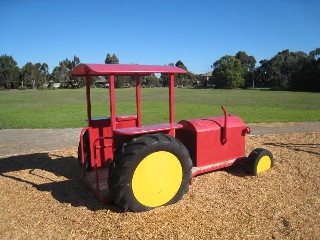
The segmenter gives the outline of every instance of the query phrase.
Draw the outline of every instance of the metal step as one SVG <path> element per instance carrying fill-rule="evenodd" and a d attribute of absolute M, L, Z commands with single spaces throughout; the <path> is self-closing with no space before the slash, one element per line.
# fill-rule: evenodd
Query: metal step
<path fill-rule="evenodd" d="M 98 200 L 104 203 L 106 203 L 112 201 L 108 186 L 108 168 L 99 168 L 98 170 L 97 168 L 97 173 L 93 170 L 85 172 L 85 175 L 81 177 L 81 179 L 84 183 L 90 190 L 95 196 Z M 98 183 L 98 188 L 97 186 Z"/>

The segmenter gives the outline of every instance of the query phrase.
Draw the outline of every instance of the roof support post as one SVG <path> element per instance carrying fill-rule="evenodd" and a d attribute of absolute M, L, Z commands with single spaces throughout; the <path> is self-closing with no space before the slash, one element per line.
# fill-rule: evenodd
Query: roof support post
<path fill-rule="evenodd" d="M 141 103 L 140 86 L 140 77 L 137 73 L 135 76 L 136 86 L 136 100 L 137 116 L 137 127 L 141 127 Z"/>
<path fill-rule="evenodd" d="M 111 124 L 111 128 L 112 130 L 116 129 L 116 113 L 115 96 L 115 78 L 114 74 L 110 74 L 109 79 L 109 88 L 110 106 Z"/>
<path fill-rule="evenodd" d="M 91 126 L 92 119 L 91 114 L 91 104 L 90 87 L 90 76 L 88 75 L 86 75 L 86 91 L 87 107 L 87 117 L 89 126 Z"/>
<path fill-rule="evenodd" d="M 171 73 L 169 75 L 169 109 L 170 113 L 169 111 L 170 123 L 173 124 L 174 122 L 174 75 L 175 74 Z"/>

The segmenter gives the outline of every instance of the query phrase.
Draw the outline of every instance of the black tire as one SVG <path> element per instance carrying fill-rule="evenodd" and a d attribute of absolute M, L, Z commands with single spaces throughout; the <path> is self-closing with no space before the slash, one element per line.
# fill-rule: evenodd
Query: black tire
<path fill-rule="evenodd" d="M 123 145 L 122 149 L 115 157 L 109 168 L 109 177 L 108 179 L 109 189 L 114 202 L 116 204 L 125 211 L 129 210 L 136 212 L 147 211 L 159 206 L 168 205 L 178 202 L 189 189 L 189 183 L 192 176 L 191 170 L 192 166 L 192 162 L 190 158 L 189 153 L 185 146 L 177 139 L 168 135 L 159 133 L 140 136 L 132 140 L 128 143 Z M 166 183 L 170 182 L 170 176 L 177 175 L 181 176 L 178 181 L 173 181 L 174 183 L 168 187 L 168 184 L 164 185 L 163 192 L 170 188 L 176 188 L 172 194 L 168 194 L 169 199 L 159 205 L 145 204 L 140 200 L 134 184 L 134 179 L 137 179 L 136 175 L 143 165 L 142 163 L 150 162 L 150 157 L 155 164 L 147 170 L 149 178 L 143 178 L 143 181 L 150 183 L 153 188 L 156 189 L 159 186 L 153 186 L 150 182 L 154 181 L 154 175 L 160 175 L 160 179 L 165 178 Z M 160 168 L 166 165 L 167 161 L 166 156 L 174 162 L 174 167 L 179 165 L 177 173 L 166 173 L 171 171 L 160 171 L 154 166 L 161 164 Z M 138 185 L 140 193 L 144 194 L 143 197 L 155 199 L 161 194 L 161 190 L 155 194 Z M 155 185 L 160 185 L 157 181 Z M 150 175 L 150 168 L 152 173 Z M 167 174 L 161 174 L 164 172 Z"/>
<path fill-rule="evenodd" d="M 246 170 L 246 173 L 255 176 L 264 171 L 274 166 L 274 159 L 272 153 L 268 150 L 261 148 L 257 148 L 250 153 L 248 157 L 247 162 L 245 166 Z"/>
<path fill-rule="evenodd" d="M 90 154 L 90 148 L 89 135 L 87 130 L 84 134 L 83 138 L 84 144 L 84 170 L 87 171 L 91 170 L 92 169 L 91 165 Z M 78 159 L 80 167 L 82 167 L 82 158 L 80 142 L 79 141 L 78 150 Z"/>

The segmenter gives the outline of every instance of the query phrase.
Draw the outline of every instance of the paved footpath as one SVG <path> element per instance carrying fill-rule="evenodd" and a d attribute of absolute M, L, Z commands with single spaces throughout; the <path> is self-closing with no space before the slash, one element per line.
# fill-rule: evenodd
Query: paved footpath
<path fill-rule="evenodd" d="M 28 152 L 45 151 L 51 151 L 61 149 L 67 147 L 74 147 L 78 146 L 80 130 L 80 128 L 69 128 L 67 129 L 6 129 L 0 130 L 0 157 L 3 157 L 13 155 L 17 155 Z M 248 124 L 247 126 L 252 129 L 251 135 L 278 134 L 301 133 L 320 132 L 320 122 L 306 122 L 304 123 L 275 123 L 269 124 L 265 123 L 261 124 Z"/>

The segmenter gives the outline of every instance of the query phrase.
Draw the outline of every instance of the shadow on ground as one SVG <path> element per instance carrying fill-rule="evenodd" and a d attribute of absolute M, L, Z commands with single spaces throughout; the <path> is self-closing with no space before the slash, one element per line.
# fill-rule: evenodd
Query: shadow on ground
<path fill-rule="evenodd" d="M 320 155 L 319 149 L 320 145 L 320 144 L 309 143 L 305 144 L 293 143 L 265 143 L 265 145 L 269 146 L 273 146 L 277 147 L 286 148 L 295 151 L 299 152 L 303 152 L 315 155 Z"/>
<path fill-rule="evenodd" d="M 0 159 L 0 176 L 3 177 L 12 179 L 18 182 L 26 183 L 36 188 L 37 190 L 42 191 L 50 192 L 55 199 L 62 203 L 69 203 L 75 207 L 84 206 L 90 210 L 95 211 L 102 209 L 108 209 L 115 212 L 119 212 L 121 210 L 111 203 L 109 204 L 104 204 L 98 201 L 84 185 L 80 179 L 80 168 L 78 164 L 78 160 L 71 156 L 66 157 L 44 153 L 34 153 L 36 154 L 31 154 L 16 156 Z M 27 174 L 20 174 L 17 172 L 27 170 Z M 68 180 L 57 180 L 57 178 L 62 176 Z M 42 181 L 46 183 L 38 183 Z"/>
<path fill-rule="evenodd" d="M 14 156 L 0 159 L 0 176 L 2 177 L 11 179 L 19 182 L 28 184 L 40 191 L 50 192 L 53 198 L 62 203 L 68 203 L 75 207 L 79 207 L 83 206 L 92 211 L 108 209 L 114 212 L 123 212 L 118 207 L 111 203 L 105 204 L 98 201 L 90 191 L 82 182 L 80 178 L 80 168 L 78 162 L 78 160 L 71 156 L 64 157 L 63 156 L 45 153 L 35 153 L 26 155 Z M 224 169 L 220 169 L 219 171 L 226 171 L 230 174 L 241 177 L 247 176 L 241 166 L 235 166 Z M 60 177 L 64 177 L 68 180 L 57 180 Z"/>

